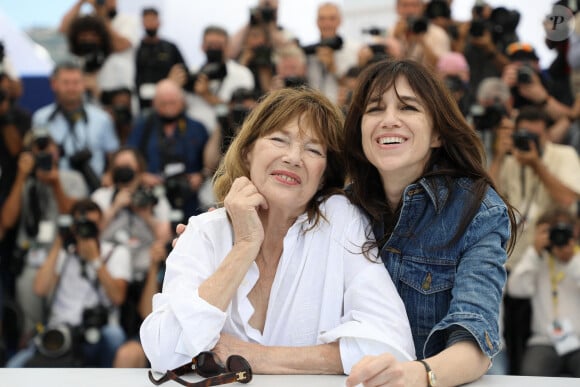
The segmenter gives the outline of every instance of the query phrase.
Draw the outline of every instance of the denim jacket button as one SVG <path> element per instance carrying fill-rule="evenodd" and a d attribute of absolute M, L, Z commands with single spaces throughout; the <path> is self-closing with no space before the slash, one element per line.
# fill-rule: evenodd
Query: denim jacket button
<path fill-rule="evenodd" d="M 422 284 L 422 289 L 426 291 L 430 290 L 432 282 L 432 276 L 430 272 L 429 272 L 425 278 Z"/>

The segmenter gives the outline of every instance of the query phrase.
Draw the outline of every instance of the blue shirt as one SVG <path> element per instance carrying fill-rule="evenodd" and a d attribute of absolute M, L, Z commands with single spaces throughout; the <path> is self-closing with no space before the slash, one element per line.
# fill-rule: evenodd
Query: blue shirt
<path fill-rule="evenodd" d="M 407 310 L 418 359 L 435 355 L 454 342 L 465 339 L 475 340 L 486 356 L 493 357 L 500 349 L 500 342 L 498 322 L 502 292 L 506 279 L 505 263 L 507 256 L 505 248 L 510 234 L 510 225 L 506 205 L 495 191 L 489 187 L 477 212 L 458 240 L 449 245 L 463 219 L 465 206 L 472 198 L 472 181 L 466 178 L 453 179 L 449 190 L 440 178 L 428 180 L 424 178 L 417 183 L 408 186 L 404 192 L 400 217 L 389 239 L 381 249 L 380 255 L 395 284 Z M 378 225 L 373 229 L 378 240 L 384 233 L 384 226 Z"/>
<path fill-rule="evenodd" d="M 207 130 L 200 122 L 193 120 L 186 116 L 181 118 L 177 122 L 177 128 L 171 136 L 166 136 L 162 131 L 162 123 L 156 113 L 152 113 L 138 120 L 131 132 L 126 144 L 136 148 L 143 153 L 147 163 L 147 171 L 154 174 L 163 175 L 165 166 L 169 163 L 180 162 L 185 164 L 185 173 L 191 173 L 200 172 L 203 167 L 203 150 L 209 138 Z M 198 205 L 197 195 L 193 195 L 191 200 L 187 203 L 184 209 L 185 215 L 192 215 L 196 212 Z M 142 139 L 145 135 L 148 139 Z"/>
<path fill-rule="evenodd" d="M 86 102 L 83 106 L 85 116 L 76 120 L 71 131 L 68 123 L 63 113 L 57 109 L 56 104 L 51 104 L 37 110 L 32 117 L 33 127 L 46 127 L 52 138 L 64 151 L 65 157 L 60 158 L 59 168 L 66 170 L 71 169 L 68 158 L 77 152 L 86 148 L 90 150 L 92 154 L 90 165 L 97 176 L 101 177 L 105 169 L 106 154 L 113 152 L 119 148 L 119 141 L 112 121 L 108 113 L 96 106 Z"/>

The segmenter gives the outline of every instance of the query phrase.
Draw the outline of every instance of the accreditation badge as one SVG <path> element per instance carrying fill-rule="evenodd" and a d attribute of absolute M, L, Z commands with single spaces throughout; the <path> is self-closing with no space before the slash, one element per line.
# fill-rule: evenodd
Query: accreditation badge
<path fill-rule="evenodd" d="M 553 344 L 558 355 L 562 356 L 568 353 L 576 350 L 580 348 L 580 340 L 576 334 L 574 333 L 572 324 L 569 319 L 561 319 L 563 320 L 558 320 L 548 325 L 547 330 L 549 336 Z"/>

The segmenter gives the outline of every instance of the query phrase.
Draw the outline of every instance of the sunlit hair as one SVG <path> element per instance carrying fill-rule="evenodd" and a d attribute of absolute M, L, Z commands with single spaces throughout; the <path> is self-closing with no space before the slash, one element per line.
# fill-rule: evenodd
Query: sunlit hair
<path fill-rule="evenodd" d="M 320 218 L 319 204 L 321 200 L 333 194 L 342 192 L 345 179 L 345 169 L 342 154 L 342 146 L 344 141 L 343 122 L 343 115 L 339 108 L 319 92 L 309 88 L 287 88 L 271 92 L 262 98 L 246 118 L 239 132 L 228 149 L 214 177 L 214 191 L 217 201 L 221 204 L 229 191 L 235 179 L 242 176 L 250 177 L 249 164 L 247 160 L 247 155 L 257 140 L 275 131 L 280 130 L 293 119 L 298 119 L 298 125 L 301 132 L 311 129 L 314 135 L 327 150 L 326 159 L 327 164 L 323 177 L 323 186 L 316 193 L 307 206 L 308 218 L 316 224 Z"/>
<path fill-rule="evenodd" d="M 433 133 L 441 138 L 441 147 L 433 150 L 422 175 L 419 179 L 437 176 L 443 177 L 450 189 L 453 177 L 467 177 L 473 180 L 473 200 L 469 203 L 465 203 L 465 209 L 456 236 L 448 243 L 453 243 L 461 237 L 461 230 L 465 229 L 477 212 L 488 187 L 495 187 L 485 168 L 485 157 L 483 145 L 476 133 L 465 120 L 456 103 L 441 80 L 428 69 L 416 61 L 408 60 L 384 60 L 371 65 L 361 72 L 357 89 L 353 93 L 352 103 L 345 121 L 345 155 L 347 166 L 347 173 L 352 182 L 351 200 L 364 209 L 374 222 L 382 222 L 384 217 L 394 217 L 397 209 L 390 207 L 386 198 L 379 172 L 367 159 L 362 148 L 361 122 L 369 101 L 380 99 L 387 90 L 393 88 L 398 96 L 395 85 L 398 78 L 404 78 L 419 99 L 433 125 Z M 504 200 L 508 208 L 512 232 L 509 248 L 513 247 L 516 226 L 513 208 Z M 378 244 L 382 239 L 377 235 Z"/>

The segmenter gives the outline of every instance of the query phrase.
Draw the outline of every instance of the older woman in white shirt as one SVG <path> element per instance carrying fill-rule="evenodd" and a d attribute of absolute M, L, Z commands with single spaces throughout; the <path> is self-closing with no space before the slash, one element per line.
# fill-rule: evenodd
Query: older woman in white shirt
<path fill-rule="evenodd" d="M 299 374 L 334 374 L 349 373 L 351 367 L 365 355 L 389 352 L 402 361 L 413 359 L 415 351 L 404 306 L 386 270 L 376 258 L 376 249 L 365 248 L 371 231 L 364 215 L 341 194 L 345 178 L 340 152 L 343 136 L 342 113 L 318 92 L 306 89 L 283 89 L 270 94 L 253 110 L 226 154 L 215 181 L 216 197 L 225 204 L 223 208 L 192 218 L 168 259 L 162 293 L 153 297 L 153 310 L 141 327 L 142 344 L 154 370 L 163 371 L 180 366 L 201 352 L 211 350 L 223 361 L 231 354 L 243 355 L 256 373 Z"/>

